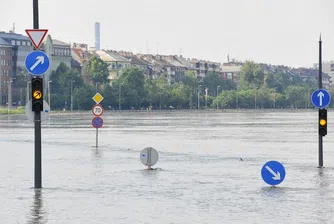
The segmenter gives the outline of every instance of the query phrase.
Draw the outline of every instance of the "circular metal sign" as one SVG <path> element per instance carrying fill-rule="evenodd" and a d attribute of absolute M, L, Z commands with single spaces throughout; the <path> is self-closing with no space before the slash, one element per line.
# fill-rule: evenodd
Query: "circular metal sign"
<path fill-rule="evenodd" d="M 97 104 L 92 107 L 92 112 L 94 115 L 95 116 L 101 116 L 103 114 L 104 110 L 104 108 L 99 104 Z"/>
<path fill-rule="evenodd" d="M 35 117 L 35 113 L 36 112 L 32 111 L 32 100 L 29 100 L 25 107 L 25 115 L 30 121 L 34 121 Z M 50 108 L 48 104 L 44 99 L 43 101 L 43 111 L 41 111 L 41 121 L 44 121 L 49 118 L 50 114 Z"/>
<path fill-rule="evenodd" d="M 147 166 L 151 166 L 155 165 L 158 161 L 159 157 L 157 150 L 151 147 L 146 147 L 148 148 L 143 149 L 140 154 L 140 159 L 143 164 L 143 165 Z"/>
<path fill-rule="evenodd" d="M 103 125 L 103 119 L 99 117 L 94 117 L 92 121 L 92 126 L 95 128 L 101 128 Z"/>

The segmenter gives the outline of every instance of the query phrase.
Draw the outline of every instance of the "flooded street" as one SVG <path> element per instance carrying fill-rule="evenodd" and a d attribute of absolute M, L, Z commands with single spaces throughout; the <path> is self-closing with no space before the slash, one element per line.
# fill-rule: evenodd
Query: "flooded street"
<path fill-rule="evenodd" d="M 107 112 L 103 113 L 104 125 L 99 131 L 99 148 L 95 149 L 95 130 L 91 125 L 93 115 L 89 112 L 80 115 L 54 116 L 42 123 L 42 144 L 43 190 L 34 191 L 34 133 L 33 124 L 20 115 L 12 116 L 0 116 L 0 175 L 3 179 L 0 183 L 0 195 L 2 202 L 0 213 L 1 223 L 62 223 L 99 224 L 104 223 L 127 224 L 218 223 L 334 223 L 334 126 L 331 119 L 333 112 L 329 111 L 328 135 L 324 139 L 324 169 L 318 169 L 318 141 L 317 110 L 272 111 L 184 112 L 140 112 Z M 285 180 L 275 189 L 269 187 L 261 178 L 261 168 L 269 160 L 276 160 L 282 163 L 286 170 Z M 159 153 L 159 162 L 153 167 L 161 169 L 153 171 L 147 171 L 139 159 L 140 151 L 146 147 L 154 147 Z"/>

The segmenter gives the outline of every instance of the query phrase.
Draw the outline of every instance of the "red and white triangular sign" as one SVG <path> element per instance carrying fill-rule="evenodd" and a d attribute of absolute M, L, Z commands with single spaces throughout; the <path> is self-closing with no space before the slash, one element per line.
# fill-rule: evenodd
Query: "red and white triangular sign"
<path fill-rule="evenodd" d="M 30 39 L 32 43 L 36 49 L 40 49 L 39 48 L 42 42 L 48 31 L 47 29 L 27 29 L 25 30 Z"/>

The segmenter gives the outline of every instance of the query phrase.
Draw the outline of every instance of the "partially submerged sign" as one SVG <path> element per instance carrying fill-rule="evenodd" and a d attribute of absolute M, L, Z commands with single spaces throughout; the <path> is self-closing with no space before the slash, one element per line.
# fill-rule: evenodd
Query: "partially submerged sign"
<path fill-rule="evenodd" d="M 148 166 L 153 166 L 158 162 L 159 156 L 157 150 L 151 147 L 146 147 L 148 148 L 143 149 L 141 153 L 140 154 L 140 159 L 143 164 L 143 165 Z"/>

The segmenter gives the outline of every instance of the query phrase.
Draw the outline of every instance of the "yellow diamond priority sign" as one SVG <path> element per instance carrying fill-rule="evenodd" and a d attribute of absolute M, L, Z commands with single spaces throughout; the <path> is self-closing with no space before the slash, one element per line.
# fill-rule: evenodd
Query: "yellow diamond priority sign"
<path fill-rule="evenodd" d="M 92 99 L 97 103 L 95 104 L 98 104 L 104 99 L 100 93 L 96 93 Z"/>

